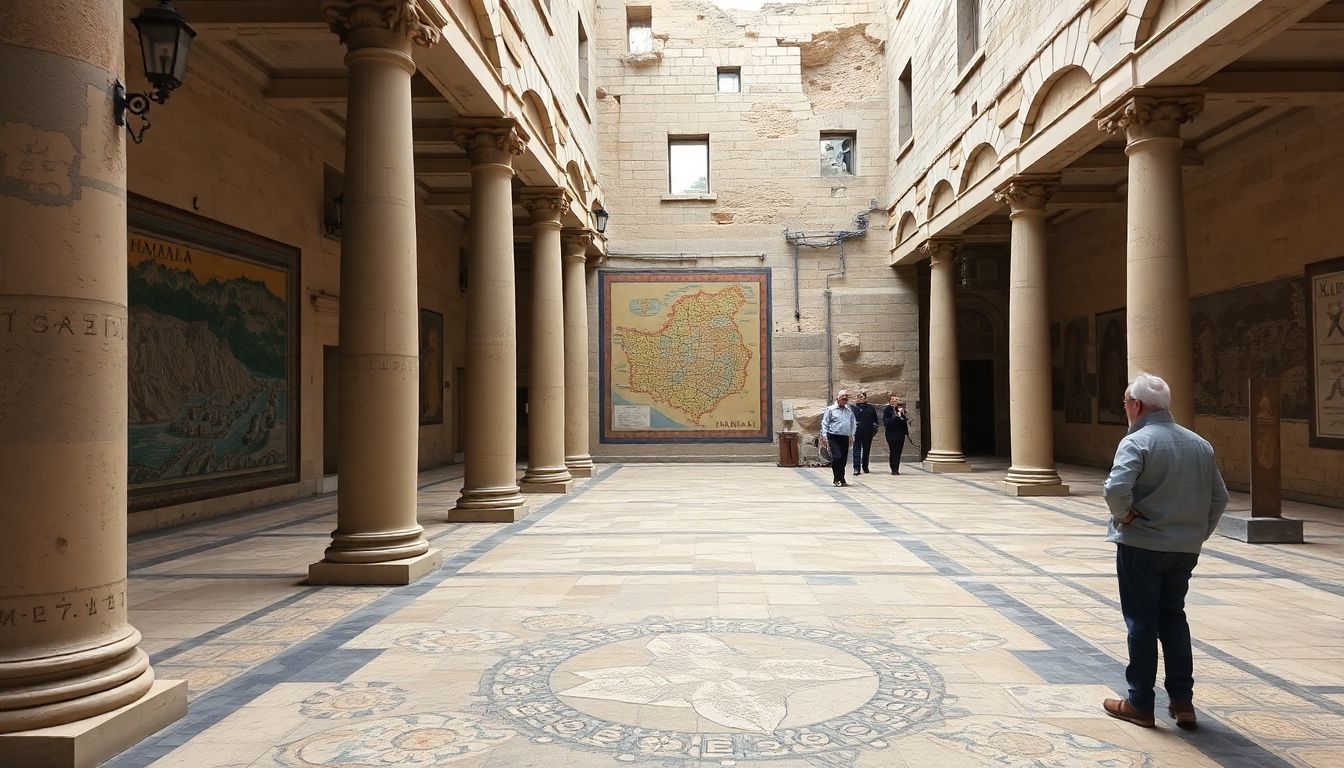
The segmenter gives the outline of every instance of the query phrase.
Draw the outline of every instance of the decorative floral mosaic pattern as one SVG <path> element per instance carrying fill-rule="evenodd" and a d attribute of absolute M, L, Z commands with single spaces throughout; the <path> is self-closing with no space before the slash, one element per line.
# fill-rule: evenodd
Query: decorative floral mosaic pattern
<path fill-rule="evenodd" d="M 402 647 L 411 648 L 420 652 L 438 654 L 476 651 L 508 644 L 517 640 L 516 636 L 505 632 L 480 629 L 461 630 L 455 629 L 422 629 L 403 634 L 395 638 L 394 645 Z"/>
<path fill-rule="evenodd" d="M 788 622 L 720 619 L 666 620 L 655 617 L 634 625 L 606 627 L 556 636 L 508 651 L 510 657 L 485 673 L 480 690 L 492 707 L 539 743 L 562 742 L 573 748 L 610 752 L 621 761 L 658 757 L 675 764 L 700 760 L 795 759 L 888 746 L 893 739 L 939 719 L 944 689 L 936 670 L 885 640 Z M 693 710 L 702 720 L 722 727 L 713 731 L 638 726 L 585 712 L 575 703 L 585 700 Z M 860 704 L 807 724 L 782 725 L 794 697 L 818 686 L 847 681 L 866 684 L 873 693 Z M 579 657 L 599 659 L 608 647 L 619 646 L 625 659 L 632 640 L 645 661 L 573 671 L 582 683 L 555 691 L 551 681 L 560 665 Z M 791 642 L 789 658 L 741 652 L 742 640 Z M 799 647 L 809 658 L 798 658 Z"/>
<path fill-rule="evenodd" d="M 478 716 L 452 712 L 440 714 L 414 714 L 355 723 L 321 732 L 275 748 L 272 756 L 278 765 L 296 768 L 311 766 L 344 766 L 348 768 L 378 768 L 382 766 L 398 766 L 404 768 L 432 767 L 467 759 L 493 749 L 517 734 L 511 730 L 491 727 L 481 722 Z"/>
<path fill-rule="evenodd" d="M 365 717 L 394 709 L 406 701 L 408 692 L 385 682 L 353 682 L 338 685 L 318 691 L 303 701 L 299 711 L 306 717 L 317 719 L 339 719 Z"/>
<path fill-rule="evenodd" d="M 947 728 L 933 732 L 936 738 L 976 756 L 982 765 L 1005 766 L 1012 768 L 1147 768 L 1150 764 L 1149 757 L 1142 753 L 1101 741 L 1037 721 L 1002 718 L 971 718 L 953 723 Z"/>
<path fill-rule="evenodd" d="M 568 630 L 586 626 L 592 623 L 592 617 L 581 614 L 545 614 L 521 619 L 520 624 L 527 629 L 540 632 L 548 632 Z"/>
<path fill-rule="evenodd" d="M 1007 641 L 1001 636 L 975 630 L 928 628 L 903 630 L 897 634 L 898 642 L 905 646 L 928 653 L 963 653 L 984 650 L 1004 645 Z"/>

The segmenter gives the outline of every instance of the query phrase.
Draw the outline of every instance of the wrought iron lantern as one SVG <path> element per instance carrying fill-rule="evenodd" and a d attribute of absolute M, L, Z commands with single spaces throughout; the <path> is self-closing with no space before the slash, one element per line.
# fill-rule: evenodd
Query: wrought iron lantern
<path fill-rule="evenodd" d="M 181 86 L 187 70 L 188 55 L 196 33 L 173 6 L 171 0 L 161 0 L 159 6 L 142 10 L 132 21 L 139 34 L 145 77 L 153 88 L 153 92 L 128 94 L 119 80 L 114 87 L 114 110 L 117 125 L 126 127 L 134 143 L 140 143 L 150 124 L 147 116 L 152 102 L 163 104 L 173 90 Z M 141 121 L 138 130 L 129 124 L 127 113 L 135 116 Z"/>
<path fill-rule="evenodd" d="M 600 234 L 605 233 L 609 217 L 609 213 L 598 203 L 598 207 L 592 210 L 596 231 Z"/>

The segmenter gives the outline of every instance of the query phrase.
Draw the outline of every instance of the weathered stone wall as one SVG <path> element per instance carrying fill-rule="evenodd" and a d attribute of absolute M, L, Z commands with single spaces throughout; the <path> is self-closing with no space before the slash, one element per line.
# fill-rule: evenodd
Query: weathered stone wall
<path fill-rule="evenodd" d="M 828 400 L 827 332 L 832 338 L 831 377 L 835 387 L 861 385 L 876 396 L 896 390 L 913 401 L 919 375 L 917 313 L 913 270 L 894 273 L 885 263 L 886 242 L 881 211 L 888 168 L 886 82 L 882 66 L 886 29 L 882 2 L 790 2 L 761 4 L 758 10 L 731 9 L 707 0 L 651 3 L 654 53 L 628 57 L 624 7 L 605 9 L 598 15 L 598 130 L 603 151 L 600 174 L 613 215 L 609 231 L 612 267 L 769 267 L 773 276 L 773 407 L 776 429 L 781 429 L 780 402 L 793 400 L 803 429 L 816 429 L 803 415 L 816 413 Z M 709 135 L 710 193 L 698 200 L 668 199 L 668 135 Z M 761 445 L 658 445 L 635 448 L 594 444 L 595 456 L 766 456 L 775 448 Z M 851 177 L 821 176 L 819 134 L 831 131 L 854 131 L 857 139 L 857 174 Z M 794 303 L 794 252 L 783 231 L 851 231 L 870 211 L 873 216 L 868 232 L 845 242 L 843 268 L 839 248 L 801 248 L 798 255 L 798 307 Z M 716 93 L 716 68 L 741 67 L 741 93 Z M 599 355 L 595 293 L 590 302 L 593 314 L 592 390 L 597 400 Z M 841 355 L 840 335 L 852 337 L 855 355 Z M 825 289 L 831 287 L 832 311 L 828 329 Z M 593 435 L 599 435 L 595 401 Z"/>

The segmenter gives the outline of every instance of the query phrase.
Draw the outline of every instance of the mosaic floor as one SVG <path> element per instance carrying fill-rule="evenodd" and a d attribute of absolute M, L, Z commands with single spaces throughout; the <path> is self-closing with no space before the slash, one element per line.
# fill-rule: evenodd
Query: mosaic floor
<path fill-rule="evenodd" d="M 592 768 L 760 765 L 781 768 L 1020 766 L 1026 768 L 1177 766 L 1344 766 L 1344 511 L 1287 503 L 1287 515 L 1305 519 L 1309 545 L 1253 546 L 1215 537 L 1199 563 L 1188 607 L 1196 640 L 1196 700 L 1202 728 L 1187 734 L 1160 717 L 1157 729 L 1143 729 L 1106 718 L 1099 701 L 1123 688 L 1124 634 L 1113 577 L 1113 547 L 1104 543 L 1099 471 L 1063 468 L 1076 496 L 1022 501 L 996 493 L 1003 466 L 983 464 L 970 476 L 931 476 L 910 465 L 901 476 L 864 475 L 843 489 L 831 487 L 828 469 L 782 469 L 764 465 L 637 465 L 606 465 L 566 497 L 534 497 L 531 516 L 512 525 L 445 524 L 460 483 L 451 467 L 422 475 L 421 518 L 445 566 L 417 584 L 401 588 L 309 588 L 302 581 L 334 526 L 335 497 L 329 496 L 136 538 L 130 543 L 132 615 L 160 677 L 190 681 L 189 716 L 108 763 L 117 767 L 368 766 Z"/>

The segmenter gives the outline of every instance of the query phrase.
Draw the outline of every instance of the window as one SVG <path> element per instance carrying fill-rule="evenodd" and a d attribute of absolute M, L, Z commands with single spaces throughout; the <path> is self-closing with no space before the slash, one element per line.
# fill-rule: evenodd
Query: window
<path fill-rule="evenodd" d="M 856 162 L 855 151 L 856 147 L 855 134 L 851 132 L 827 132 L 820 135 L 821 176 L 852 176 L 856 174 Z"/>
<path fill-rule="evenodd" d="M 981 4 L 979 0 L 957 0 L 957 53 L 958 69 L 965 69 L 980 48 L 980 18 Z"/>
<path fill-rule="evenodd" d="M 589 97 L 589 48 L 588 37 L 580 16 L 578 23 L 578 39 L 577 48 L 579 93 L 586 101 Z"/>
<path fill-rule="evenodd" d="M 673 195 L 689 195 L 708 194 L 709 146 L 708 137 L 669 137 L 669 192 Z"/>
<path fill-rule="evenodd" d="M 908 61 L 900 76 L 898 83 L 898 149 L 911 140 L 912 136 L 912 63 Z"/>
<path fill-rule="evenodd" d="M 629 53 L 644 53 L 653 51 L 652 25 L 651 20 L 651 7 L 645 6 L 628 6 L 626 9 Z"/>
<path fill-rule="evenodd" d="M 736 93 L 741 92 L 740 67 L 720 67 L 717 71 L 717 91 L 723 93 Z"/>

